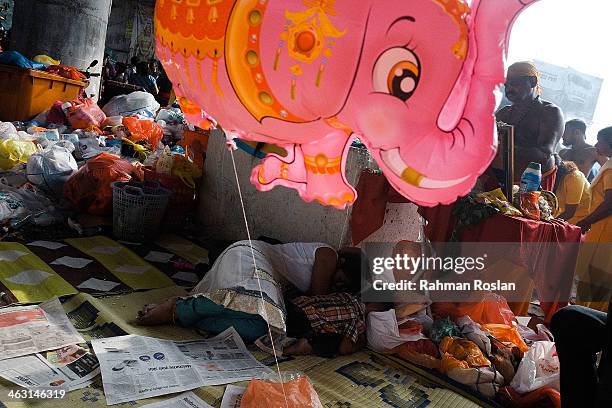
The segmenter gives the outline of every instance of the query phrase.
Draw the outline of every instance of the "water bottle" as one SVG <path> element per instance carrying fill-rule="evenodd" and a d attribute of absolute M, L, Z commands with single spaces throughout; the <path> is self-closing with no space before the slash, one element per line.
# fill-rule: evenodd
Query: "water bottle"
<path fill-rule="evenodd" d="M 521 176 L 519 192 L 523 193 L 527 192 L 538 191 L 540 187 L 542 175 L 541 174 L 541 167 L 540 163 L 530 162 L 529 164 Z"/>

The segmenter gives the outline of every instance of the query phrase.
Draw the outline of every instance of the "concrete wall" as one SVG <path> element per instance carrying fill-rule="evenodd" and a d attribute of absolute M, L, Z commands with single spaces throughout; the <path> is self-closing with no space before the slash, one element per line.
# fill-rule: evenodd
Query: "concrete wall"
<path fill-rule="evenodd" d="M 106 39 L 106 51 L 116 60 L 122 62 L 129 62 L 130 57 L 137 56 L 142 60 L 148 60 L 154 57 L 154 32 L 153 27 L 154 5 L 154 0 L 115 0 L 113 4 L 107 30 Z"/>
<path fill-rule="evenodd" d="M 18 51 L 30 59 L 39 54 L 46 54 L 61 61 L 65 65 L 73 66 L 79 69 L 86 69 L 92 60 L 96 59 L 100 62 L 91 72 L 101 72 L 108 19 L 111 8 L 111 0 L 20 0 L 15 2 L 12 25 L 11 40 L 11 49 Z M 91 78 L 88 92 L 97 94 L 99 87 L 99 78 Z"/>
<path fill-rule="evenodd" d="M 234 154 L 241 189 L 252 238 L 264 235 L 286 242 L 299 241 L 309 242 L 316 241 L 325 242 L 335 247 L 350 245 L 350 209 L 342 211 L 314 203 L 307 203 L 300 199 L 294 190 L 278 187 L 268 192 L 259 192 L 249 181 L 251 169 L 260 161 L 256 158 L 237 149 Z M 224 139 L 219 134 L 211 136 L 208 148 L 203 184 L 200 193 L 199 217 L 209 233 L 220 239 L 246 239 L 247 236 L 230 153 L 225 146 Z M 416 212 L 416 206 L 409 204 L 388 204 L 385 225 L 365 241 L 376 241 L 395 242 L 401 239 L 418 240 L 420 225 L 420 218 Z M 347 178 L 352 185 L 356 185 L 362 169 L 374 166 L 367 152 L 360 149 L 351 149 L 347 163 Z"/>

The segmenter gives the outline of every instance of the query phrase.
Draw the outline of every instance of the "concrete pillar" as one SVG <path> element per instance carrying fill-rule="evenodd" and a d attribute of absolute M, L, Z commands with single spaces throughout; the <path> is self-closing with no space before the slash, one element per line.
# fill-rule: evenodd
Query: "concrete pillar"
<path fill-rule="evenodd" d="M 97 66 L 90 72 L 101 72 L 108 20 L 110 13 L 112 0 L 20 0 L 15 2 L 11 38 L 11 49 L 20 52 L 30 59 L 39 54 L 46 54 L 56 59 L 60 59 L 62 64 L 72 66 L 84 70 L 95 58 L 99 61 Z M 100 79 L 92 77 L 87 92 L 98 97 L 99 83 Z"/>

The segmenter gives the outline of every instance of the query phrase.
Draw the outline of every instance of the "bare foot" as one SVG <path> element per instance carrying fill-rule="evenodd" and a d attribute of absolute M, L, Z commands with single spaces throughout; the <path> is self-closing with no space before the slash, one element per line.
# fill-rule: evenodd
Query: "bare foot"
<path fill-rule="evenodd" d="M 301 338 L 296 341 L 283 349 L 283 355 L 308 355 L 313 353 L 313 349 L 312 347 L 306 338 Z"/>
<path fill-rule="evenodd" d="M 136 321 L 138 325 L 148 326 L 168 324 L 174 321 L 174 315 L 176 304 L 178 297 L 172 297 L 157 305 L 145 305 L 142 311 L 139 311 Z"/>

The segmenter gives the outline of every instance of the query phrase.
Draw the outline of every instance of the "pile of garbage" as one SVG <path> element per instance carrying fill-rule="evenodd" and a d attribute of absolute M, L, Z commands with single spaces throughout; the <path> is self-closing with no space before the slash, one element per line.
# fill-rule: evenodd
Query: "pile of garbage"
<path fill-rule="evenodd" d="M 153 180 L 175 193 L 172 204 L 177 212 L 194 208 L 198 182 L 202 175 L 204 156 L 201 138 L 207 138 L 206 134 L 187 123 L 178 105 L 162 109 L 151 94 L 139 91 L 124 95 L 116 96 L 101 108 L 91 99 L 79 99 L 68 102 L 57 101 L 46 111 L 27 122 L 0 122 L 0 224 L 6 232 L 19 227 L 26 221 L 42 226 L 65 221 L 71 212 L 82 212 L 106 217 L 112 213 L 112 182 Z M 187 214 L 181 214 L 182 222 Z"/>

